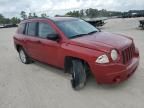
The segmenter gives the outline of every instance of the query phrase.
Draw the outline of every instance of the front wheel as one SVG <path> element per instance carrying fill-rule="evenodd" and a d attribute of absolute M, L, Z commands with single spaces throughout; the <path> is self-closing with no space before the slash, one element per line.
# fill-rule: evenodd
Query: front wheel
<path fill-rule="evenodd" d="M 87 79 L 86 75 L 87 77 L 86 72 L 86 68 L 83 62 L 79 60 L 72 60 L 71 68 L 70 71 L 72 72 L 70 72 L 72 75 L 71 83 L 73 88 L 76 90 L 78 90 L 84 87 L 86 83 L 86 77 Z"/>

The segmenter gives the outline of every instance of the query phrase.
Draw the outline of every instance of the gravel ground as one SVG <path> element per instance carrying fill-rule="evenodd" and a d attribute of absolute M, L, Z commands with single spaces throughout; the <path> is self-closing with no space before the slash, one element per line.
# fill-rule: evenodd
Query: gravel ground
<path fill-rule="evenodd" d="M 75 91 L 71 88 L 69 75 L 63 73 L 63 71 L 37 62 L 29 65 L 22 64 L 18 58 L 18 55 L 13 46 L 13 41 L 12 37 L 16 29 L 17 28 L 0 29 L 0 108 L 144 108 L 144 66 L 143 68 L 144 62 L 144 30 L 140 30 L 138 27 L 139 23 L 138 20 L 143 18 L 130 19 L 116 19 L 106 20 L 107 24 L 101 29 L 104 31 L 108 31 L 127 35 L 133 37 L 135 41 L 136 45 L 140 51 L 140 55 L 141 59 L 139 67 L 134 75 L 128 80 L 123 83 L 116 85 L 99 85 L 95 82 L 94 78 L 90 78 L 85 88 L 79 91 Z"/>

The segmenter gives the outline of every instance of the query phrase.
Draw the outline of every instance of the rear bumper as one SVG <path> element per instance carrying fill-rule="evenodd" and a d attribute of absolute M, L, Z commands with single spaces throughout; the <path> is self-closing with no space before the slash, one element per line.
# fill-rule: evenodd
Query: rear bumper
<path fill-rule="evenodd" d="M 125 65 L 121 63 L 107 64 L 103 65 L 99 64 L 91 64 L 91 67 L 90 65 L 93 74 L 96 79 L 98 83 L 107 84 L 119 83 L 126 80 L 127 79 L 135 72 L 139 64 L 139 54 L 138 50 L 137 50 L 135 55 L 130 62 L 126 65 Z"/>

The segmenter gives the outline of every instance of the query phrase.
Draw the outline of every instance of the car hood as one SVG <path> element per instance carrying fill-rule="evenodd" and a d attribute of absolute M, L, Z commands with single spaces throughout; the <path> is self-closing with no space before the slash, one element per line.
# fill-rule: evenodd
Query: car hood
<path fill-rule="evenodd" d="M 99 32 L 95 33 L 91 35 L 87 35 L 80 37 L 72 39 L 71 38 L 71 42 L 69 43 L 74 44 L 88 48 L 99 50 L 106 52 L 111 50 L 112 48 L 121 49 L 131 44 L 132 43 L 132 39 L 123 35 L 111 33 L 105 32 Z"/>

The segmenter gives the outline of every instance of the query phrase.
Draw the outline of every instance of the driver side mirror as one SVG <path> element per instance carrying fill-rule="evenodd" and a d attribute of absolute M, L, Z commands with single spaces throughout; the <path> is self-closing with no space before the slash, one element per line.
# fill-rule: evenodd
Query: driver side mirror
<path fill-rule="evenodd" d="M 48 34 L 47 39 L 55 41 L 58 41 L 59 39 L 59 35 L 55 33 L 53 34 Z"/>

